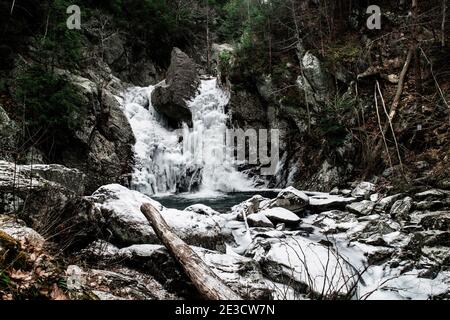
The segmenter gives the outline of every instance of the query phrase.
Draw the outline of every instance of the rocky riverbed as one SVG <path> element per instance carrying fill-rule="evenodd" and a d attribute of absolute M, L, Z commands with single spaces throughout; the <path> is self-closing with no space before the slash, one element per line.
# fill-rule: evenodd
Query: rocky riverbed
<path fill-rule="evenodd" d="M 202 204 L 191 205 L 183 210 L 167 208 L 145 195 L 116 184 L 102 186 L 90 196 L 81 196 L 73 179 L 82 173 L 59 166 L 15 166 L 7 162 L 0 162 L 0 186 L 2 197 L 2 213 L 0 217 L 0 252 L 2 269 L 9 270 L 9 285 L 3 289 L 5 299 L 38 286 L 35 280 L 40 279 L 39 290 L 60 298 L 83 299 L 182 299 L 195 297 L 196 291 L 162 244 L 140 210 L 142 203 L 151 203 L 158 209 L 173 231 L 192 247 L 213 272 L 242 297 L 248 299 L 435 299 L 450 297 L 450 191 L 431 189 L 387 196 L 377 192 L 377 186 L 368 182 L 355 183 L 348 189 L 335 189 L 328 193 L 301 191 L 291 187 L 283 190 L 273 199 L 256 196 L 234 206 L 228 213 L 220 213 Z M 63 290 L 57 285 L 60 281 L 64 283 Z"/>

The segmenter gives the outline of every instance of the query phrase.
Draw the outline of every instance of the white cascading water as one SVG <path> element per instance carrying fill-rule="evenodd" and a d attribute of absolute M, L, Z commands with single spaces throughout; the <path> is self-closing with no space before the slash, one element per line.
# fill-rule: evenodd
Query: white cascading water
<path fill-rule="evenodd" d="M 226 149 L 225 136 L 228 117 L 225 113 L 225 108 L 229 100 L 229 95 L 217 86 L 217 80 L 214 78 L 202 81 L 197 95 L 189 104 L 192 114 L 192 129 L 185 124 L 182 130 L 174 130 L 170 129 L 167 122 L 153 107 L 151 103 L 151 96 L 154 86 L 146 88 L 137 87 L 129 89 L 126 93 L 122 105 L 136 138 L 135 150 L 135 168 L 132 179 L 132 187 L 140 192 L 151 195 L 156 194 L 176 193 L 182 191 L 188 192 L 197 187 L 198 191 L 207 194 L 217 192 L 224 192 L 248 190 L 252 188 L 252 183 L 241 173 L 236 170 L 233 161 L 225 156 Z"/>

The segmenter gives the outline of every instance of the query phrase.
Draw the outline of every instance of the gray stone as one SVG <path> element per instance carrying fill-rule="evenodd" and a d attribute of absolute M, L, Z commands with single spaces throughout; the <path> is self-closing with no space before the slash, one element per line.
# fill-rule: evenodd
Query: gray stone
<path fill-rule="evenodd" d="M 268 207 L 272 208 L 277 207 L 281 207 L 290 211 L 295 212 L 300 212 L 306 208 L 309 204 L 309 196 L 303 192 L 296 189 L 292 187 L 288 187 L 280 192 L 276 198 L 271 201 Z"/>
<path fill-rule="evenodd" d="M 373 183 L 367 182 L 360 182 L 352 192 L 352 196 L 354 197 L 358 197 L 362 198 L 367 199 L 369 198 L 371 194 L 375 192 L 375 186 Z"/>
<path fill-rule="evenodd" d="M 346 206 L 346 209 L 351 213 L 353 213 L 357 215 L 370 215 L 374 209 L 375 203 L 371 201 L 367 200 L 362 200 L 364 201 L 352 203 Z"/>
<path fill-rule="evenodd" d="M 288 224 L 298 224 L 301 220 L 296 214 L 286 209 L 279 207 L 275 207 L 267 209 L 261 211 L 261 213 L 265 215 L 269 220 L 275 223 L 280 222 Z"/>
<path fill-rule="evenodd" d="M 67 201 L 76 194 L 62 185 L 33 174 L 32 167 L 28 165 L 18 165 L 0 160 L 0 211 L 4 213 L 9 213 L 20 212 L 23 217 L 32 224 L 33 228 L 39 231 L 42 227 L 53 222 L 49 215 L 52 212 L 61 210 Z M 67 169 L 65 173 L 72 174 L 71 169 Z"/>
<path fill-rule="evenodd" d="M 330 74 L 325 71 L 319 59 L 310 52 L 306 52 L 302 58 L 301 63 L 303 71 L 303 74 L 297 81 L 298 86 L 301 91 L 306 92 L 307 102 L 316 105 L 319 103 L 324 103 L 328 101 L 335 91 L 333 82 Z"/>
<path fill-rule="evenodd" d="M 409 218 L 409 213 L 412 207 L 412 198 L 410 197 L 405 197 L 405 198 L 401 200 L 397 200 L 392 206 L 390 212 L 391 216 L 399 220 L 399 219 L 408 221 L 410 217 Z"/>
<path fill-rule="evenodd" d="M 403 196 L 401 195 L 403 194 L 398 194 L 394 195 L 383 198 L 376 203 L 374 210 L 379 213 L 385 212 L 389 211 L 393 203 Z"/>
<path fill-rule="evenodd" d="M 84 193 L 85 174 L 78 169 L 68 168 L 64 166 L 56 164 L 33 164 L 35 165 L 23 166 L 22 165 L 22 169 L 27 170 L 34 176 L 38 176 L 46 180 L 55 182 L 61 185 L 67 189 L 72 191 L 76 194 L 81 195 L 85 194 Z"/>
<path fill-rule="evenodd" d="M 154 90 L 151 97 L 153 105 L 158 112 L 175 121 L 179 121 L 192 122 L 192 117 L 191 112 L 188 106 L 187 102 L 195 96 L 200 83 L 197 71 L 197 67 L 193 60 L 180 50 L 178 48 L 174 48 L 172 52 L 171 63 L 167 73 L 165 83 L 158 85 Z"/>
<path fill-rule="evenodd" d="M 18 241 L 23 241 L 28 244 L 30 244 L 37 248 L 42 247 L 45 241 L 44 237 L 34 230 L 26 226 L 25 222 L 13 216 L 7 216 L 9 215 L 4 216 L 0 215 L 0 231 L 4 232 L 13 238 Z"/>
<path fill-rule="evenodd" d="M 274 228 L 274 226 L 273 224 L 264 214 L 260 213 L 255 213 L 257 214 L 252 214 L 247 217 L 248 222 L 249 226 L 254 227 L 263 227 Z"/>
<path fill-rule="evenodd" d="M 446 196 L 450 195 L 450 191 L 436 189 L 432 189 L 426 191 L 415 194 L 415 198 L 420 200 L 429 199 L 427 200 L 433 199 L 433 200 L 437 199 L 441 199 L 446 197 Z"/>

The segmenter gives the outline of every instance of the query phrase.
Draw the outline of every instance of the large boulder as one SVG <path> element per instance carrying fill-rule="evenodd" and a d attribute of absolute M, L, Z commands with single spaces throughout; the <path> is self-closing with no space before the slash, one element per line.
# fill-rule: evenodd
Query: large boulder
<path fill-rule="evenodd" d="M 178 299 L 178 297 L 166 291 L 152 276 L 124 267 L 110 267 L 110 270 L 83 268 L 76 265 L 69 265 L 66 271 L 68 292 L 70 299 L 75 300 L 95 299 L 96 300 L 171 300 Z"/>
<path fill-rule="evenodd" d="M 85 174 L 79 170 L 72 168 L 68 168 L 64 166 L 56 164 L 32 164 L 34 165 L 22 166 L 21 165 L 21 169 L 28 172 L 34 176 L 37 176 L 49 181 L 55 182 L 78 195 L 83 195 L 84 193 Z"/>
<path fill-rule="evenodd" d="M 172 120 L 178 122 L 182 121 L 187 122 L 192 122 L 192 115 L 187 102 L 194 97 L 197 91 L 200 82 L 197 70 L 197 66 L 193 60 L 178 48 L 174 48 L 171 57 L 171 63 L 167 73 L 165 82 L 157 86 L 152 93 L 151 99 L 153 107 L 160 113 Z"/>
<path fill-rule="evenodd" d="M 120 249 L 105 241 L 96 241 L 80 252 L 80 256 L 83 260 L 109 270 L 111 265 L 131 268 L 155 278 L 166 290 L 177 293 L 186 297 L 197 297 L 196 290 L 189 284 L 190 282 L 178 264 L 169 253 L 165 246 L 158 244 L 142 244 L 134 245 Z M 268 284 L 256 262 L 249 258 L 233 254 L 225 254 L 199 247 L 191 246 L 194 251 L 211 269 L 214 273 L 241 296 L 247 299 L 271 299 L 274 288 Z"/>
<path fill-rule="evenodd" d="M 45 241 L 44 237 L 34 230 L 26 226 L 25 222 L 21 220 L 14 216 L 6 215 L 0 215 L 0 232 L 7 234 L 11 237 L 17 241 L 25 242 L 26 243 L 31 244 L 36 247 L 42 247 Z"/>
<path fill-rule="evenodd" d="M 34 171 L 33 166 L 27 165 L 18 165 L 0 160 L 0 212 L 5 213 L 19 213 L 22 218 L 37 231 L 43 230 L 54 223 L 53 213 L 61 210 L 70 199 L 76 197 L 77 193 L 73 191 L 79 187 L 78 180 L 82 175 L 79 171 L 58 166 L 56 171 L 47 170 L 38 170 Z"/>
<path fill-rule="evenodd" d="M 353 272 L 352 268 L 343 257 L 338 254 L 333 248 L 327 247 L 303 237 L 296 236 L 283 238 L 276 237 L 270 238 L 261 238 L 259 237 L 255 239 L 247 254 L 253 256 L 256 261 L 260 263 L 264 273 L 267 277 L 273 281 L 286 284 L 294 288 L 297 292 L 305 294 L 333 297 L 346 296 L 354 289 L 353 285 L 358 279 L 358 275 Z"/>
<path fill-rule="evenodd" d="M 191 211 L 182 211 L 174 209 L 167 209 L 157 202 L 139 192 L 130 190 L 120 185 L 115 184 L 101 187 L 91 196 L 85 198 L 94 203 L 95 207 L 101 211 L 104 220 L 105 226 L 111 233 L 115 241 L 122 244 L 159 244 L 160 242 L 152 227 L 140 210 L 141 205 L 145 203 L 150 203 L 161 212 L 161 214 L 173 231 L 182 239 L 191 245 L 195 245 L 211 249 L 216 249 L 223 250 L 225 241 L 231 239 L 231 235 L 222 228 L 225 224 L 225 219 L 219 216 L 209 216 Z"/>
<path fill-rule="evenodd" d="M 272 208 L 277 207 L 281 207 L 288 210 L 293 212 L 298 213 L 305 209 L 309 204 L 310 199 L 308 195 L 303 192 L 296 189 L 292 187 L 288 187 L 280 192 L 275 199 L 272 200 L 268 206 L 268 207 Z"/>
<path fill-rule="evenodd" d="M 335 90 L 331 74 L 328 73 L 323 66 L 321 61 L 314 55 L 310 52 L 306 52 L 301 59 L 301 66 L 303 70 L 303 74 L 297 81 L 300 90 L 306 93 L 305 96 L 309 97 L 310 101 L 307 102 L 315 105 L 325 103 L 332 97 Z"/>

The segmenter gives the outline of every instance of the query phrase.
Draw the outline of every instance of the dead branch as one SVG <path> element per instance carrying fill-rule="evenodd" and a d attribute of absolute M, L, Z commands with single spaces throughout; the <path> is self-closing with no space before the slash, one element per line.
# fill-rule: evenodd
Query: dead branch
<path fill-rule="evenodd" d="M 181 266 L 188 277 L 203 297 L 208 300 L 241 300 L 241 297 L 232 290 L 219 278 L 212 271 L 191 248 L 172 231 L 156 208 L 149 204 L 142 204 L 141 211 L 150 223 L 161 241 L 167 248 L 169 252 Z"/>

